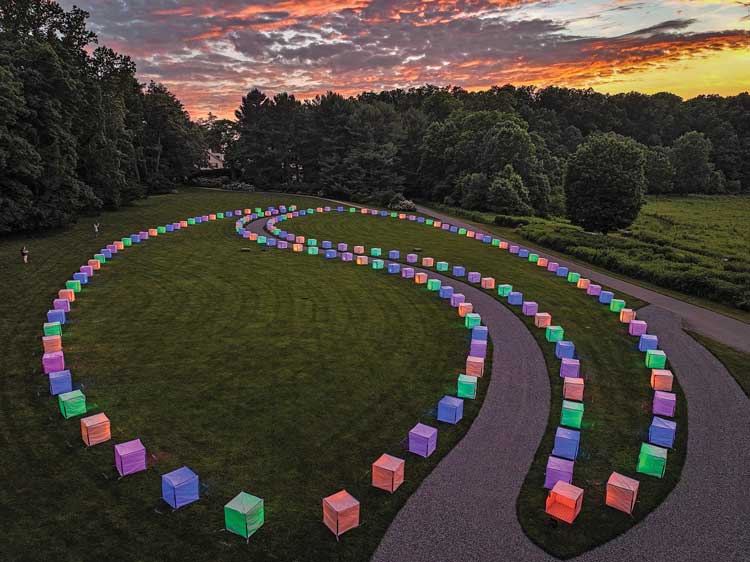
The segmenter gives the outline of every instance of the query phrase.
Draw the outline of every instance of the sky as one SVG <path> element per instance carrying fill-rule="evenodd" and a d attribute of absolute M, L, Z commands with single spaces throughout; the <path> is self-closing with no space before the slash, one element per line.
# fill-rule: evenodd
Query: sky
<path fill-rule="evenodd" d="M 457 0 L 254 0 L 62 0 L 66 9 L 75 4 L 90 12 L 89 27 L 99 34 L 99 42 L 133 58 L 137 64 L 139 80 L 163 82 L 178 96 L 195 119 L 210 113 L 231 118 L 243 95 L 255 86 L 270 94 L 285 91 L 304 99 L 331 90 L 350 96 L 363 91 L 409 87 L 427 84 L 460 86 L 471 91 L 504 84 L 593 88 L 600 92 L 616 93 L 635 90 L 647 93 L 670 91 L 686 98 L 702 94 L 732 95 L 750 89 L 750 0 Z"/>

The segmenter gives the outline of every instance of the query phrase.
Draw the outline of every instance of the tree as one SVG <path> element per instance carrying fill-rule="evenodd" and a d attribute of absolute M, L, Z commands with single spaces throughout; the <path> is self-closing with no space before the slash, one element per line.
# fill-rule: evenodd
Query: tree
<path fill-rule="evenodd" d="M 672 152 L 667 148 L 659 146 L 650 148 L 645 148 L 645 157 L 644 170 L 646 181 L 647 193 L 652 194 L 660 194 L 671 193 L 673 189 L 673 181 L 675 173 L 670 156 Z"/>
<path fill-rule="evenodd" d="M 672 163 L 675 170 L 674 191 L 679 194 L 696 193 L 708 193 L 718 187 L 719 180 L 715 177 L 715 169 L 710 159 L 712 148 L 711 141 L 706 138 L 704 134 L 696 131 L 690 131 L 677 139 L 672 148 Z"/>
<path fill-rule="evenodd" d="M 512 165 L 507 164 L 501 172 L 495 175 L 489 188 L 488 201 L 491 208 L 495 211 L 503 214 L 518 215 L 527 215 L 532 213 L 532 209 L 530 205 L 529 190 L 524 186 L 521 176 L 513 169 Z"/>
<path fill-rule="evenodd" d="M 590 231 L 607 232 L 627 227 L 635 220 L 643 203 L 643 196 L 645 191 L 644 156 L 642 147 L 634 140 L 611 133 L 593 135 L 577 149 L 569 161 L 565 181 L 566 205 L 568 215 L 572 222 Z"/>

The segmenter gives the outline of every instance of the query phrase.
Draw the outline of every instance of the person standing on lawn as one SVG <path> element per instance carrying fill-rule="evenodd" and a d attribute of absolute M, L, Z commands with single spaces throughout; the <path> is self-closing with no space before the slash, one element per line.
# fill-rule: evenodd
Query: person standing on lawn
<path fill-rule="evenodd" d="M 28 261 L 29 252 L 26 246 L 24 245 L 21 250 L 21 255 L 23 263 L 27 265 Z"/>

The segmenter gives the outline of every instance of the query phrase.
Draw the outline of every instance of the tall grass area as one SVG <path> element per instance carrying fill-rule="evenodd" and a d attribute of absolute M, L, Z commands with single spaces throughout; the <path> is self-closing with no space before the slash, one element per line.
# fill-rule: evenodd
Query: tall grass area
<path fill-rule="evenodd" d="M 446 209 L 474 221 L 515 228 L 515 234 L 531 242 L 605 269 L 662 287 L 723 305 L 741 311 L 750 311 L 750 196 L 690 196 L 686 197 L 649 197 L 638 218 L 628 231 L 600 235 L 586 232 L 563 220 L 546 220 L 537 218 L 496 216 L 485 213 L 462 213 Z"/>

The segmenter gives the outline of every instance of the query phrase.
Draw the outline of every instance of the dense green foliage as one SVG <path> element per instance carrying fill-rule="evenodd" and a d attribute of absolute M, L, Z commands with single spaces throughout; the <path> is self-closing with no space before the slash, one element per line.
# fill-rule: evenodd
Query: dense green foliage
<path fill-rule="evenodd" d="M 634 140 L 610 133 L 593 135 L 577 149 L 568 162 L 565 184 L 567 214 L 573 223 L 587 230 L 605 233 L 627 227 L 635 220 L 642 205 L 646 182 L 644 174 L 644 152 Z"/>
<path fill-rule="evenodd" d="M 478 92 L 431 86 L 364 94 L 348 99 L 331 92 L 304 103 L 285 93 L 269 98 L 257 89 L 248 93 L 237 113 L 237 131 L 229 145 L 228 163 L 236 177 L 260 187 L 314 193 L 385 204 L 399 191 L 410 199 L 422 199 L 466 209 L 512 214 L 556 215 L 565 212 L 563 187 L 572 154 L 594 134 L 611 132 L 631 139 L 629 146 L 642 151 L 646 188 L 649 193 L 713 193 L 750 191 L 750 96 L 746 93 L 732 97 L 702 96 L 686 101 L 671 94 L 644 95 L 637 93 L 606 95 L 587 90 L 504 86 Z M 636 200 L 605 198 L 617 210 L 637 208 Z M 612 162 L 601 160 L 588 166 L 599 177 L 606 177 Z M 591 183 L 586 188 L 594 192 L 600 187 Z"/>
<path fill-rule="evenodd" d="M 96 43 L 96 35 L 86 29 L 87 13 L 75 7 L 67 13 L 55 3 L 42 0 L 29 0 L 24 2 L 0 1 L 0 208 L 0 233 L 61 226 L 73 221 L 80 213 L 105 208 L 113 208 L 166 187 L 186 175 L 203 155 L 201 132 L 191 121 L 179 101 L 162 85 L 152 83 L 146 89 L 135 79 L 135 66 L 130 58 L 103 47 L 89 48 Z"/>

